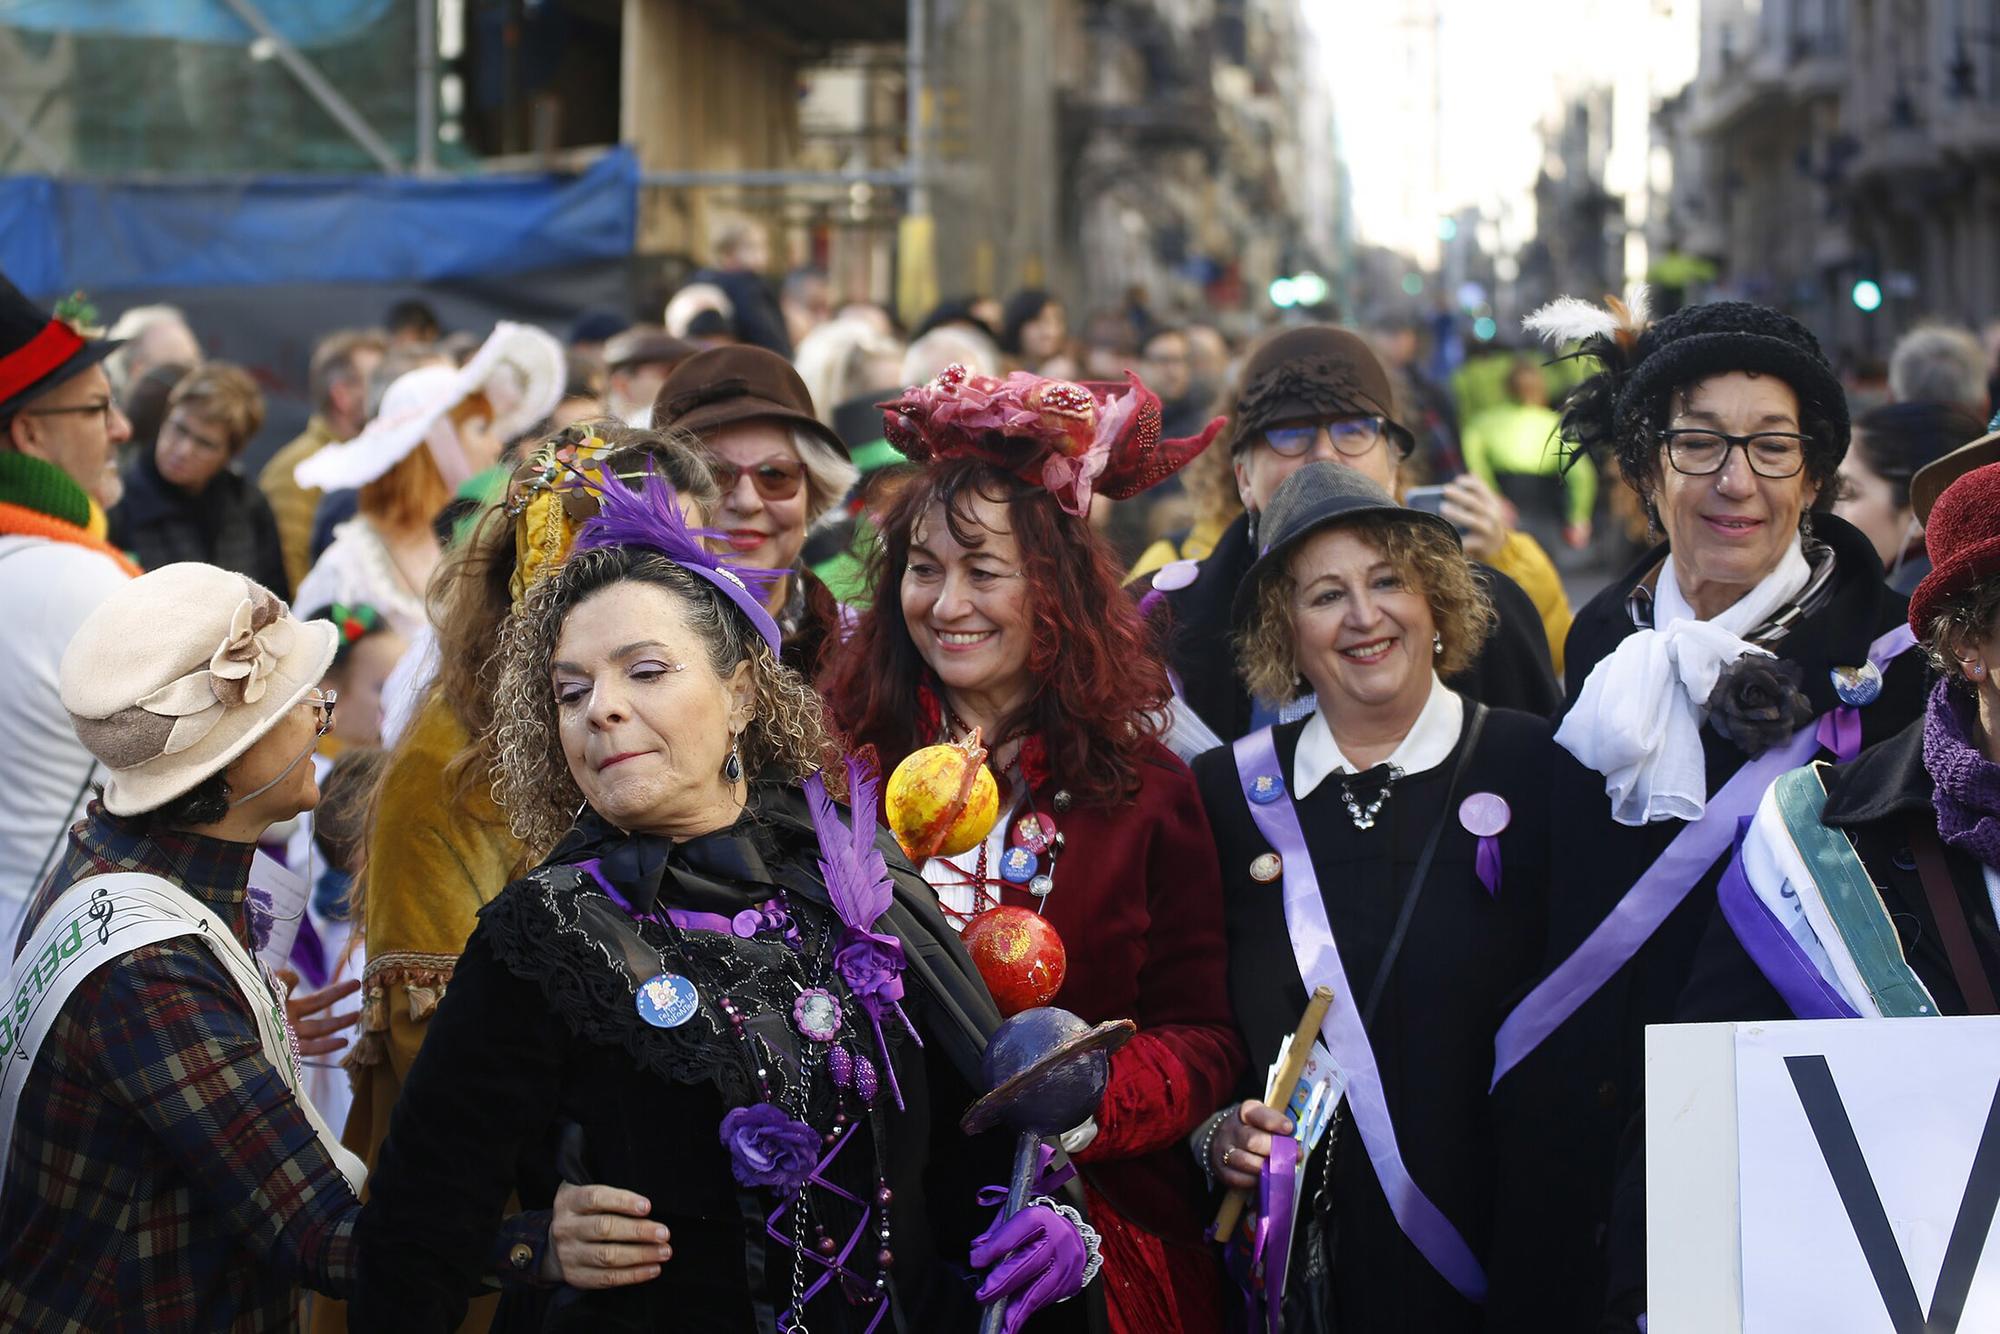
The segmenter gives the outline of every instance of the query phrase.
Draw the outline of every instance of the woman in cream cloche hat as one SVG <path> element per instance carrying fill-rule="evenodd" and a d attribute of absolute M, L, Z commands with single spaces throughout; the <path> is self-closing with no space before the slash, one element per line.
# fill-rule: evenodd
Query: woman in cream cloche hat
<path fill-rule="evenodd" d="M 310 754 L 331 725 L 335 698 L 318 688 L 339 639 L 328 621 L 299 622 L 271 591 L 236 573 L 184 562 L 143 575 L 113 593 L 77 630 L 60 665 L 60 696 L 76 733 L 110 775 L 35 900 L 0 1003 L 0 1182 L 0 1321 L 6 1328 L 294 1328 L 300 1287 L 344 1297 L 355 1280 L 354 1228 L 365 1171 L 302 1093 L 299 1048 L 287 1031 L 283 989 L 254 955 L 271 923 L 270 900 L 248 886 L 259 836 L 319 800 Z M 591 1187 L 559 1191 L 553 1216 L 512 1219 L 488 1250 L 491 1282 L 596 1287 L 615 1281 L 580 1239 L 601 1232 L 595 1210 L 631 1211 L 620 1192 Z"/>

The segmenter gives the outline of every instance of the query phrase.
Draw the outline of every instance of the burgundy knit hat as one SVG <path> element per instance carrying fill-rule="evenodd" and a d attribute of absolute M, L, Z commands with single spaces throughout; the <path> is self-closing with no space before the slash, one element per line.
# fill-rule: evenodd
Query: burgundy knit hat
<path fill-rule="evenodd" d="M 1927 633 L 1931 620 L 1942 602 L 2000 571 L 2000 462 L 1969 471 L 1943 491 L 1931 510 L 1925 529 L 1925 542 L 1933 567 L 1910 596 L 1909 625 L 1921 637 Z"/>

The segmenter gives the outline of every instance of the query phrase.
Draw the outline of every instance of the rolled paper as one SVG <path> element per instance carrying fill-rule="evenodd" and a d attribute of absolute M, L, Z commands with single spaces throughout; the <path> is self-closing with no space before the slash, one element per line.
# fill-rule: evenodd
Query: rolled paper
<path fill-rule="evenodd" d="M 1331 987 L 1317 986 L 1294 1033 L 1281 1068 L 1267 1090 L 1266 1104 L 1282 1107 L 1302 1075 L 1319 1032 L 1334 998 Z M 1225 1244 L 1249 1199 L 1247 1192 L 1232 1188 L 1220 1207 L 1211 1229 L 1211 1238 Z"/>

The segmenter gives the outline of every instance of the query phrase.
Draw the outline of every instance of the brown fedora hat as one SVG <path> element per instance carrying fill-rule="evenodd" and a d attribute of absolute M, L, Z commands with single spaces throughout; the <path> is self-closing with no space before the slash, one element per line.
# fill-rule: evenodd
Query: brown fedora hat
<path fill-rule="evenodd" d="M 653 427 L 658 430 L 679 429 L 701 436 L 718 428 L 740 422 L 763 419 L 778 420 L 810 431 L 845 458 L 850 450 L 840 436 L 816 417 L 810 392 L 789 361 L 773 352 L 751 345 L 732 345 L 705 350 L 678 364 L 662 385 L 653 407 Z"/>

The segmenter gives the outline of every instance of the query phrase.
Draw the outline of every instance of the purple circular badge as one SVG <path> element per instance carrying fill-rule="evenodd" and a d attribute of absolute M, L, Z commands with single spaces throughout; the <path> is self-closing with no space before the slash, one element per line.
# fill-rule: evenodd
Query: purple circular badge
<path fill-rule="evenodd" d="M 1184 559 L 1171 562 L 1161 567 L 1153 576 L 1151 588 L 1163 592 L 1177 591 L 1191 585 L 1196 581 L 1199 571 L 1199 561 Z"/>
<path fill-rule="evenodd" d="M 1507 828 L 1511 820 L 1511 811 L 1506 800 L 1494 792 L 1477 792 L 1468 796 L 1459 807 L 1459 822 L 1468 832 L 1480 837 L 1495 836 Z"/>

